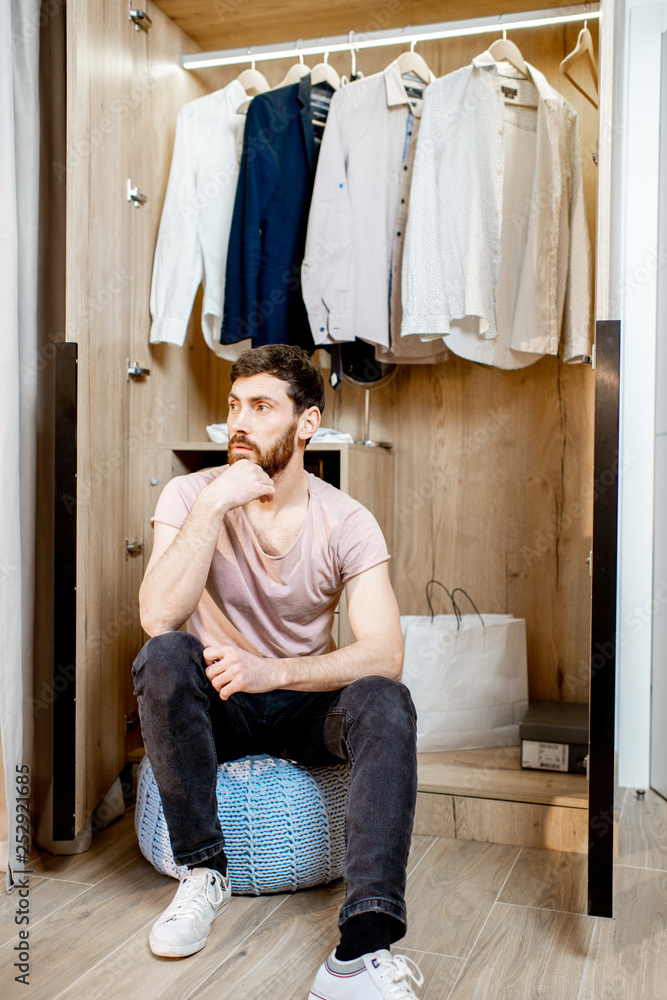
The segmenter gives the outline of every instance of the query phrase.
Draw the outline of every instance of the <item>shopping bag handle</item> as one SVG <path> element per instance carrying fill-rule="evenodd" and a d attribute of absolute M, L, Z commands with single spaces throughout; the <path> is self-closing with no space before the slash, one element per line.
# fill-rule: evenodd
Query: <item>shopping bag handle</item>
<path fill-rule="evenodd" d="M 479 618 L 481 622 L 483 627 L 485 627 L 485 624 L 481 615 L 477 607 L 472 599 L 468 593 L 461 587 L 456 587 L 452 592 L 450 596 L 455 606 L 459 611 L 459 615 L 461 615 L 460 608 L 459 610 L 454 599 L 453 595 L 459 592 L 463 594 L 468 600 Z"/>
<path fill-rule="evenodd" d="M 453 609 L 457 622 L 457 632 L 460 626 L 461 613 L 454 599 L 452 593 L 439 581 L 431 578 L 426 585 L 426 596 L 431 616 L 431 625 L 433 622 L 434 616 L 434 612 L 431 601 L 429 589 L 431 584 L 436 584 L 442 588 L 450 599 L 452 603 Z"/>

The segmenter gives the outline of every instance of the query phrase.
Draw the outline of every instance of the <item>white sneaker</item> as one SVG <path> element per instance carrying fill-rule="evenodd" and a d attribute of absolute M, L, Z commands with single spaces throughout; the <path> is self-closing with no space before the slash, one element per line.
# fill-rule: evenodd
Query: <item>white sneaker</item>
<path fill-rule="evenodd" d="M 231 888 L 229 876 L 225 878 L 215 870 L 202 867 L 192 869 L 181 882 L 172 902 L 152 927 L 149 940 L 151 949 L 154 954 L 165 957 L 184 957 L 202 949 L 206 943 L 213 920 L 228 907 L 231 899 Z"/>
<path fill-rule="evenodd" d="M 417 965 L 409 958 L 400 954 L 392 955 L 390 951 L 384 949 L 366 954 L 352 961 L 342 962 L 335 958 L 335 951 L 320 967 L 307 1000 L 418 1000 L 408 981 L 409 977 L 420 987 L 423 983 L 423 976 Z M 408 962 L 415 968 L 417 975 L 410 969 Z"/>

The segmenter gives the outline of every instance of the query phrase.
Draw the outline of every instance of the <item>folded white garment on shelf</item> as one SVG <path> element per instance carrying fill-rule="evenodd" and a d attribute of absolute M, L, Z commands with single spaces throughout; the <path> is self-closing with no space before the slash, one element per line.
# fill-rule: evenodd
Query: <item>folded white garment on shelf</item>
<path fill-rule="evenodd" d="M 311 439 L 312 442 L 344 442 L 353 443 L 354 439 L 350 434 L 338 431 L 332 428 L 320 427 Z M 229 437 L 227 423 L 206 426 L 206 431 L 210 440 L 215 443 L 222 444 L 228 444 Z"/>

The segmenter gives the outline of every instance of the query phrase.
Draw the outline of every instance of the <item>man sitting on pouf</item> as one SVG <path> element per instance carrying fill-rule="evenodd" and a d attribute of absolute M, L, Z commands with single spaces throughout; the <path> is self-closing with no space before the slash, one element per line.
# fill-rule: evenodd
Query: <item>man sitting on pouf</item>
<path fill-rule="evenodd" d="M 172 479 L 159 497 L 154 519 L 154 547 L 140 591 L 141 623 L 150 637 L 132 667 L 145 745 L 159 789 L 175 862 L 188 868 L 172 903 L 151 928 L 150 947 L 157 956 L 183 957 L 204 948 L 213 921 L 229 905 L 231 893 L 223 835 L 217 816 L 216 779 L 218 763 L 264 752 L 312 767 L 350 762 L 350 780 L 346 813 L 345 898 L 340 914 L 341 942 L 319 969 L 310 996 L 322 1000 L 414 998 L 408 979 L 421 983 L 402 956 L 390 954 L 390 945 L 406 934 L 405 883 L 417 788 L 415 711 L 408 689 L 400 682 L 403 648 L 397 603 L 388 577 L 386 544 L 374 516 L 353 498 L 303 470 L 305 446 L 318 427 L 326 396 L 321 372 L 300 347 L 270 345 L 243 353 L 231 368 L 228 465 Z M 344 587 L 355 643 L 337 650 L 331 635 L 333 614 Z"/>

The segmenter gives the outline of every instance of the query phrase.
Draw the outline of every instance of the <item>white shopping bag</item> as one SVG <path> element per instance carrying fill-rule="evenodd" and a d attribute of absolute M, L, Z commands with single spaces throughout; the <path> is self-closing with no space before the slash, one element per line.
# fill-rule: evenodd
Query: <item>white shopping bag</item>
<path fill-rule="evenodd" d="M 409 688 L 417 711 L 417 751 L 424 752 L 493 747 L 520 743 L 518 727 L 528 704 L 528 691 L 525 620 L 502 614 L 462 615 L 454 602 L 455 615 L 401 616 L 401 624 L 405 646 L 402 681 Z"/>

